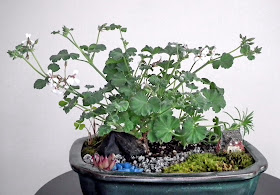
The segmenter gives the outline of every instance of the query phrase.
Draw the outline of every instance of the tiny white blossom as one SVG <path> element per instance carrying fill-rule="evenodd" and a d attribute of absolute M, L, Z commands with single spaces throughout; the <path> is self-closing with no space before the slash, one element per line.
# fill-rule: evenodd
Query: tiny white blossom
<path fill-rule="evenodd" d="M 74 83 L 74 78 L 73 77 L 69 77 L 67 80 L 67 82 L 69 85 L 73 85 Z"/>
<path fill-rule="evenodd" d="M 56 88 L 55 87 L 52 91 L 53 93 L 58 94 L 59 94 L 59 95 L 63 93 L 62 91 Z"/>
<path fill-rule="evenodd" d="M 26 34 L 26 38 L 30 38 L 31 36 L 31 34 L 27 33 Z"/>
<path fill-rule="evenodd" d="M 67 83 L 71 85 L 75 84 L 79 84 L 80 82 L 80 81 L 77 77 L 77 75 L 79 71 L 78 70 L 74 70 L 73 73 L 73 75 L 69 75 L 69 78 L 67 79 Z"/>
<path fill-rule="evenodd" d="M 53 71 L 52 70 L 48 70 L 48 74 L 51 78 L 53 75 Z"/>
<path fill-rule="evenodd" d="M 34 44 L 34 41 L 30 39 L 31 35 L 32 34 L 27 33 L 25 34 L 26 36 L 26 40 L 22 41 L 22 44 L 28 43 L 27 42 L 29 38 L 29 42 L 30 40 L 31 44 Z"/>

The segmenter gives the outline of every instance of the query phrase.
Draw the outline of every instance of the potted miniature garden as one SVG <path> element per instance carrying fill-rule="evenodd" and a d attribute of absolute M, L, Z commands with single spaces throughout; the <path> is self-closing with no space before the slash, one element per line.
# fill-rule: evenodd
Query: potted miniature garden
<path fill-rule="evenodd" d="M 91 44 L 81 44 L 76 41 L 73 34 L 73 29 L 64 26 L 61 31 L 53 31 L 52 34 L 61 36 L 71 42 L 78 53 L 73 53 L 65 49 L 50 57 L 50 64 L 46 67 L 41 65 L 35 54 L 35 48 L 38 44 L 38 40 L 33 41 L 30 34 L 26 34 L 26 40 L 8 52 L 11 58 L 24 60 L 41 77 L 34 82 L 34 89 L 41 89 L 47 86 L 55 93 L 61 94 L 61 100 L 58 104 L 64 110 L 66 114 L 73 110 L 82 112 L 80 116 L 74 123 L 74 129 L 87 131 L 88 137 L 77 139 L 70 150 L 70 162 L 72 169 L 78 173 L 83 194 L 238 194 L 254 194 L 260 174 L 266 170 L 267 162 L 263 155 L 253 146 L 244 140 L 244 136 L 253 130 L 253 112 L 236 110 L 236 114 L 223 111 L 226 105 L 224 97 L 225 90 L 204 76 L 202 71 L 206 66 L 215 69 L 228 69 L 232 67 L 237 58 L 246 58 L 251 61 L 260 53 L 262 48 L 254 45 L 254 38 L 250 38 L 240 35 L 241 42 L 230 52 L 217 53 L 215 46 L 207 46 L 192 48 L 180 43 L 169 43 L 164 47 L 153 47 L 146 45 L 140 50 L 130 46 L 128 41 L 123 36 L 127 29 L 120 25 L 110 24 L 99 25 L 96 42 Z M 88 63 L 107 83 L 101 88 L 96 88 L 93 82 L 81 87 L 77 69 L 70 75 L 67 71 L 72 62 Z M 106 46 L 100 42 L 100 34 L 106 31 L 117 31 L 120 35 L 122 47 L 111 50 L 102 71 L 95 65 L 95 56 L 106 50 Z M 206 120 L 205 111 L 212 111 L 217 114 L 221 112 L 228 116 L 229 121 L 222 121 L 217 116 Z"/>

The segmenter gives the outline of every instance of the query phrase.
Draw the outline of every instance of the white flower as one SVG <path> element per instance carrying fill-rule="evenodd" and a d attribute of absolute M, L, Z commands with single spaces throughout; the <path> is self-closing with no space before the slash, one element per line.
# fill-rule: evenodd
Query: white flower
<path fill-rule="evenodd" d="M 52 70 L 48 70 L 48 74 L 50 78 L 51 77 L 53 76 L 53 71 Z"/>
<path fill-rule="evenodd" d="M 26 37 L 27 39 L 31 37 L 31 34 L 27 33 L 26 32 Z"/>
<path fill-rule="evenodd" d="M 55 88 L 51 91 L 54 93 L 59 94 L 59 95 L 63 93 L 62 91 L 56 88 Z"/>
<path fill-rule="evenodd" d="M 77 75 L 79 71 L 78 70 L 74 70 L 73 73 L 73 75 L 69 75 L 68 79 L 67 77 L 67 82 L 69 85 L 78 84 L 81 82 L 79 81 L 81 80 L 77 79 Z"/>
<path fill-rule="evenodd" d="M 29 46 L 31 42 L 31 45 L 34 44 L 34 41 L 30 39 L 31 35 L 32 34 L 27 33 L 25 34 L 26 36 L 26 40 L 22 41 L 22 45 L 23 44 L 27 43 Z"/>

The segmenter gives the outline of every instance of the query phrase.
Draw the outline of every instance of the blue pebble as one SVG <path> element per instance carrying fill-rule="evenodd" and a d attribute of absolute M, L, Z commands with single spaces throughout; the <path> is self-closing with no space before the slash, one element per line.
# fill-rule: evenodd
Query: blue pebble
<path fill-rule="evenodd" d="M 125 169 L 129 169 L 133 166 L 129 163 L 124 163 L 124 167 Z"/>
<path fill-rule="evenodd" d="M 117 170 L 120 172 L 130 172 L 130 169 L 119 169 L 121 170 Z"/>
<path fill-rule="evenodd" d="M 124 163 L 117 163 L 121 166 L 124 167 Z"/>
<path fill-rule="evenodd" d="M 139 172 L 137 173 L 143 172 L 143 169 L 141 168 L 138 168 L 134 169 L 134 172 Z"/>
<path fill-rule="evenodd" d="M 138 173 L 143 172 L 143 169 L 142 168 L 138 168 L 134 166 L 130 163 L 126 162 L 128 163 L 117 163 L 112 170 L 114 171 L 125 172 L 134 172 Z"/>
<path fill-rule="evenodd" d="M 116 169 L 119 170 L 123 169 L 123 166 L 119 163 L 116 164 Z"/>

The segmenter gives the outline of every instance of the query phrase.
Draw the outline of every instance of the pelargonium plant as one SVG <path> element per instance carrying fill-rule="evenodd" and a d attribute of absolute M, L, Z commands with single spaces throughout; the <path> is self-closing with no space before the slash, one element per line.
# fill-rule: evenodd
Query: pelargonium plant
<path fill-rule="evenodd" d="M 26 40 L 8 52 L 11 58 L 24 60 L 41 78 L 35 81 L 34 88 L 41 89 L 48 85 L 52 87 L 53 92 L 63 94 L 62 99 L 59 104 L 67 114 L 75 107 L 82 111 L 80 117 L 74 124 L 77 130 L 87 129 L 89 136 L 89 143 L 92 143 L 93 137 L 97 135 L 101 136 L 106 135 L 113 131 L 128 133 L 143 139 L 145 144 L 156 142 L 169 142 L 177 139 L 183 146 L 204 141 L 211 142 L 219 140 L 221 133 L 221 127 L 228 129 L 237 129 L 244 128 L 247 134 L 252 128 L 252 113 L 245 113 L 236 119 L 232 117 L 234 121 L 232 125 L 220 121 L 218 117 L 213 118 L 214 125 L 202 125 L 201 121 L 205 120 L 204 113 L 211 109 L 217 114 L 227 105 L 224 96 L 224 90 L 208 79 L 197 75 L 206 67 L 211 66 L 215 69 L 230 69 L 237 58 L 245 57 L 249 60 L 254 60 L 256 55 L 262 52 L 260 47 L 253 47 L 255 39 L 240 35 L 241 41 L 239 45 L 231 51 L 219 54 L 215 52 L 216 48 L 208 45 L 196 48 L 189 48 L 186 44 L 176 43 L 169 43 L 164 47 L 152 47 L 147 45 L 139 51 L 135 48 L 130 46 L 122 35 L 128 30 L 120 25 L 111 24 L 111 25 L 104 24 L 98 27 L 98 33 L 96 42 L 88 45 L 78 43 L 74 38 L 72 28 L 63 27 L 62 31 L 55 31 L 51 34 L 62 36 L 72 43 L 74 47 L 80 53 L 72 53 L 65 49 L 50 57 L 50 63 L 46 71 L 36 58 L 35 50 L 38 40 L 32 41 L 29 33 Z M 73 74 L 67 75 L 67 69 L 73 62 L 87 63 L 106 81 L 106 85 L 98 90 L 92 85 L 79 86 L 80 82 L 77 76 L 78 72 L 74 70 Z M 103 70 L 97 67 L 94 60 L 96 55 L 106 50 L 106 46 L 99 42 L 100 36 L 103 31 L 118 31 L 123 48 L 116 48 L 110 51 Z M 33 58 L 35 63 L 31 63 L 30 58 Z"/>

